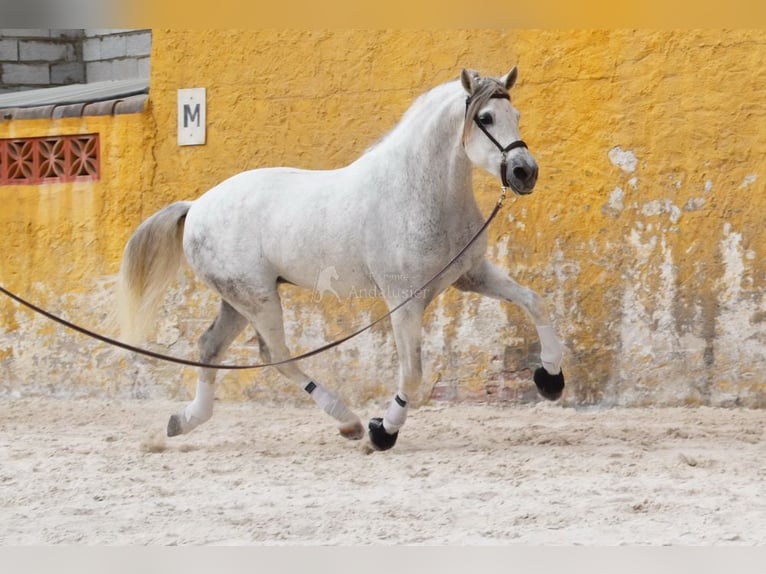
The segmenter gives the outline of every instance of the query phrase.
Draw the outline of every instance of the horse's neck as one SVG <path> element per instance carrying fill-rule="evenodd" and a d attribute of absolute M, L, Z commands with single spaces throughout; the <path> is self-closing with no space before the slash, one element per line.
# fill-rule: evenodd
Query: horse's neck
<path fill-rule="evenodd" d="M 374 148 L 363 159 L 375 165 L 381 176 L 381 181 L 389 181 L 392 185 L 387 192 L 417 199 L 422 202 L 449 204 L 453 210 L 456 203 L 460 204 L 473 199 L 471 191 L 471 164 L 461 147 L 463 120 L 460 98 L 455 94 L 455 86 L 443 85 L 421 96 L 405 114 L 399 124 Z"/>

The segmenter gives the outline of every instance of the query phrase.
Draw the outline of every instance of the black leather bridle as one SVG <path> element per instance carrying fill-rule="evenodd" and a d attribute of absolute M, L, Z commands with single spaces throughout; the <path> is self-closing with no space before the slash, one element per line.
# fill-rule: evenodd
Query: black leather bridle
<path fill-rule="evenodd" d="M 528 149 L 527 144 L 522 140 L 516 140 L 506 146 L 502 146 L 480 121 L 476 115 L 472 119 L 481 130 L 498 149 L 501 153 L 501 180 L 504 187 L 513 189 L 507 179 L 507 154 L 512 150 L 518 148 L 523 148 Z M 506 99 L 510 101 L 510 97 L 508 94 L 496 93 L 490 96 L 490 99 Z M 466 99 L 466 120 L 468 110 L 472 97 L 469 95 Z"/>

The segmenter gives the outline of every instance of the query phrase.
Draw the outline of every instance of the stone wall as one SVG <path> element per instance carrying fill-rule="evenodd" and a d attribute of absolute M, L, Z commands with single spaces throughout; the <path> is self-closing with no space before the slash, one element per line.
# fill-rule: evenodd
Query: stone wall
<path fill-rule="evenodd" d="M 116 79 L 149 78 L 150 72 L 151 30 L 95 29 L 85 29 L 84 33 L 82 54 L 85 67 L 85 74 L 88 82 Z"/>
<path fill-rule="evenodd" d="M 151 47 L 151 30 L 111 29 L 80 29 L 58 30 L 34 29 L 0 29 L 0 93 L 106 80 L 149 77 L 149 58 Z"/>

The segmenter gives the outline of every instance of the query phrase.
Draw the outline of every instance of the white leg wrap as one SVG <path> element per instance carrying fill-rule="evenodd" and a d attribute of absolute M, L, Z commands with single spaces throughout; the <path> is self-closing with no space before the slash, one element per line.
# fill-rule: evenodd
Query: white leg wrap
<path fill-rule="evenodd" d="M 407 412 L 408 408 L 406 395 L 400 392 L 395 395 L 388 408 L 383 418 L 383 427 L 388 434 L 395 434 L 403 426 L 407 416 Z"/>
<path fill-rule="evenodd" d="M 563 356 L 563 347 L 551 325 L 537 325 L 536 328 L 540 339 L 541 347 L 541 360 L 544 368 L 550 374 L 555 375 L 561 372 L 561 364 Z"/>
<path fill-rule="evenodd" d="M 339 398 L 335 393 L 325 388 L 314 381 L 310 381 L 304 386 L 304 390 L 309 393 L 319 407 L 325 412 L 337 420 L 342 423 L 349 423 L 354 422 L 358 419 Z"/>
<path fill-rule="evenodd" d="M 208 420 L 212 416 L 213 410 L 214 395 L 215 389 L 214 384 L 209 383 L 198 380 L 197 383 L 195 398 L 191 403 L 186 406 L 184 414 L 187 422 L 192 422 L 199 424 Z M 195 421 L 191 418 L 198 419 Z"/>

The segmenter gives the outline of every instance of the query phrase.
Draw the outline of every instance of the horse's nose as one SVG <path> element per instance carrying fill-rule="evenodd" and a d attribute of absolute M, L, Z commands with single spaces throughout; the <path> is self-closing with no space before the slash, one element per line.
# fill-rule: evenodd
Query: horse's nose
<path fill-rule="evenodd" d="M 524 188 L 527 193 L 531 192 L 537 182 L 537 164 L 535 163 L 525 165 L 518 165 L 513 168 L 513 176 Z"/>
<path fill-rule="evenodd" d="M 538 168 L 536 164 L 531 165 L 514 167 L 513 171 L 513 175 L 529 189 L 535 186 L 538 174 Z"/>

